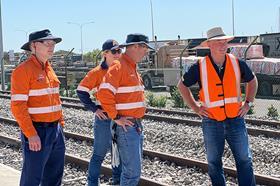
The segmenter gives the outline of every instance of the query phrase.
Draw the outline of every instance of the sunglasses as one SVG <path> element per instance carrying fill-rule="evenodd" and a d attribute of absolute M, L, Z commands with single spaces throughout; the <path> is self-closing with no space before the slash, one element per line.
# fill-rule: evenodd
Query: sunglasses
<path fill-rule="evenodd" d="M 122 52 L 122 50 L 118 49 L 119 50 L 113 49 L 115 50 L 110 50 L 113 55 L 117 54 L 121 54 Z"/>

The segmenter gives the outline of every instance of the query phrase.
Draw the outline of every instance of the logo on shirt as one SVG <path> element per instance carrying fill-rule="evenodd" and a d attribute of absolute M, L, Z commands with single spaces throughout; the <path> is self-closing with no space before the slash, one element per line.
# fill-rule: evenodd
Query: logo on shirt
<path fill-rule="evenodd" d="M 43 74 L 39 74 L 38 77 L 37 81 L 40 82 L 44 81 L 45 78 Z"/>

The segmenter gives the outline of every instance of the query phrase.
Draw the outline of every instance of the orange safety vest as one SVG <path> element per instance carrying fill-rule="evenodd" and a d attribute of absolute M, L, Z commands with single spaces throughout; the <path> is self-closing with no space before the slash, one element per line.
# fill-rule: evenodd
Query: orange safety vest
<path fill-rule="evenodd" d="M 62 114 L 62 109 L 61 102 L 59 94 L 59 88 L 60 82 L 52 68 L 47 61 L 44 70 L 41 65 L 33 54 L 29 59 L 18 66 L 13 72 L 11 78 L 11 110 L 20 127 L 22 131 L 26 137 L 30 137 L 36 135 L 37 133 L 31 121 L 40 122 L 51 122 L 55 121 L 60 120 L 62 125 L 64 125 Z"/>
<path fill-rule="evenodd" d="M 130 57 L 125 54 L 122 54 L 118 62 L 110 67 L 106 75 L 104 76 L 103 83 L 100 84 L 99 89 L 97 93 L 97 98 L 100 102 L 102 107 L 108 114 L 111 119 L 113 119 L 118 115 L 137 118 L 143 118 L 146 108 L 145 106 L 144 89 L 140 75 L 136 72 L 136 63 Z"/>
<path fill-rule="evenodd" d="M 209 113 L 209 118 L 214 119 L 218 121 L 222 121 L 228 118 L 233 118 L 238 116 L 239 109 L 242 103 L 241 95 L 240 82 L 241 77 L 239 64 L 237 58 L 230 54 L 226 54 L 226 63 L 222 82 L 219 77 L 211 61 L 208 56 L 203 58 L 199 62 L 200 75 L 201 83 L 201 89 L 199 92 L 200 100 L 202 103 L 202 105 L 206 107 Z"/>

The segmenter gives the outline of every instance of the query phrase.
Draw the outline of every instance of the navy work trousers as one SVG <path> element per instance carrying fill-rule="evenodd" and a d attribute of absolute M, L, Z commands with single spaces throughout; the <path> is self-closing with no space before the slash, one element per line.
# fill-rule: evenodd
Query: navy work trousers
<path fill-rule="evenodd" d="M 36 152 L 29 149 L 28 139 L 22 134 L 21 137 L 22 141 L 23 159 L 23 165 L 20 182 L 20 186 L 39 186 L 37 185 L 46 186 L 57 186 L 61 185 L 64 167 L 65 145 L 64 140 L 64 136 L 62 128 L 59 124 L 53 127 L 43 127 L 39 126 L 35 127 L 36 130 L 41 141 L 41 150 Z"/>

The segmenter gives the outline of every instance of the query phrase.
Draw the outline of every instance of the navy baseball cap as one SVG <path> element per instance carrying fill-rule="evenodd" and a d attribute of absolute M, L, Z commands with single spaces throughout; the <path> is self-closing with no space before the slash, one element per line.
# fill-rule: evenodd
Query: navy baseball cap
<path fill-rule="evenodd" d="M 148 36 L 142 34 L 134 33 L 136 34 L 131 34 L 127 35 L 127 37 L 126 42 L 120 45 L 120 47 L 124 47 L 135 44 L 144 44 L 150 49 L 154 50 L 154 48 L 149 45 L 149 41 Z"/>
<path fill-rule="evenodd" d="M 62 38 L 56 37 L 51 34 L 50 30 L 46 29 L 43 30 L 37 31 L 36 31 L 29 34 L 29 41 L 22 46 L 21 49 L 28 51 L 31 51 L 30 47 L 30 43 L 35 41 L 52 40 L 56 42 L 57 43 L 61 42 L 62 40 Z"/>
<path fill-rule="evenodd" d="M 118 49 L 119 48 L 119 44 L 116 40 L 110 39 L 109 39 L 105 41 L 102 46 L 102 51 L 111 50 Z"/>

